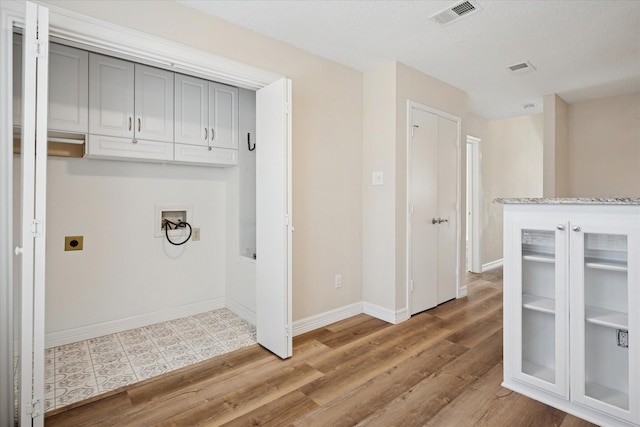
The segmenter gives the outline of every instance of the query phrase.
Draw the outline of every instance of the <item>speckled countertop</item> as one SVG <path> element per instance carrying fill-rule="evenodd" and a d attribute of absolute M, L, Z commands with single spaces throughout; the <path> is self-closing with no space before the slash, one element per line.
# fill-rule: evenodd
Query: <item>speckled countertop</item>
<path fill-rule="evenodd" d="M 498 198 L 494 200 L 495 203 L 506 204 L 551 204 L 556 205 L 560 204 L 581 205 L 640 205 L 640 197 L 636 198 Z"/>

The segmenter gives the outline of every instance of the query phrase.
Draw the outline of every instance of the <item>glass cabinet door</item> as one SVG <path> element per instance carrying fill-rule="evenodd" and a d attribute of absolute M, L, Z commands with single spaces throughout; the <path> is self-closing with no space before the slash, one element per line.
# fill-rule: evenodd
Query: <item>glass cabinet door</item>
<path fill-rule="evenodd" d="M 637 348 L 638 304 L 638 266 L 640 262 L 637 245 L 637 226 L 635 231 L 627 226 L 609 227 L 572 224 L 571 241 L 572 256 L 571 261 L 572 329 L 572 395 L 574 400 L 629 421 L 638 421 L 638 382 L 640 359 Z"/>
<path fill-rule="evenodd" d="M 567 398 L 567 333 L 568 321 L 567 290 L 566 225 L 553 222 L 541 224 L 525 223 L 517 230 L 519 242 L 520 256 L 519 285 L 518 294 L 520 302 L 516 316 L 517 327 L 520 333 L 520 342 L 515 347 L 516 362 L 514 374 L 516 378 Z"/>

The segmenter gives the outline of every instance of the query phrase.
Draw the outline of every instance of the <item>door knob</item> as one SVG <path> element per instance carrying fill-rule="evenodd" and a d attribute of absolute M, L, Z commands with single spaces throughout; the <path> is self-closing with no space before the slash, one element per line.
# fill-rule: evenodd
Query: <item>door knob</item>
<path fill-rule="evenodd" d="M 23 248 L 21 247 L 15 247 L 15 248 L 14 252 L 16 256 L 22 255 L 23 253 Z"/>
<path fill-rule="evenodd" d="M 448 219 L 440 218 L 432 218 L 432 224 L 436 224 L 447 223 L 448 221 Z"/>

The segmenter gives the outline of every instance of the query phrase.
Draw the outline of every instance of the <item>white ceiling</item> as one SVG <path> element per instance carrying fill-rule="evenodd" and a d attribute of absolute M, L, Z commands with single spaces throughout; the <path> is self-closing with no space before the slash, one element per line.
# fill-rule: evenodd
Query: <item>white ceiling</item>
<path fill-rule="evenodd" d="M 431 21 L 428 17 L 460 1 L 316 0 L 232 0 L 176 0 L 182 3 L 236 24 L 361 71 L 366 72 L 391 61 L 396 60 L 466 91 L 469 95 L 470 112 L 486 119 L 503 118 L 542 111 L 542 97 L 546 94 L 556 93 L 570 103 L 608 96 L 640 92 L 640 0 L 509 0 L 475 0 L 482 10 L 444 26 Z M 538 71 L 518 76 L 511 75 L 506 67 L 529 60 Z M 525 110 L 523 105 L 532 103 L 536 107 Z"/>

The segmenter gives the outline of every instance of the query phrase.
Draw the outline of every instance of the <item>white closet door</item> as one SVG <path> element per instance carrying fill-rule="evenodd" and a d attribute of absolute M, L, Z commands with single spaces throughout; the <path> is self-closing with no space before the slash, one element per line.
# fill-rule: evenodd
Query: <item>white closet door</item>
<path fill-rule="evenodd" d="M 292 356 L 292 231 L 291 124 L 291 80 L 281 79 L 257 91 L 256 100 L 256 182 L 256 227 L 257 261 L 256 265 L 257 339 L 258 343 L 280 357 L 285 358 Z"/>
<path fill-rule="evenodd" d="M 48 58 L 48 9 L 31 3 L 26 2 L 26 25 L 23 38 L 23 81 L 21 161 L 22 203 L 22 247 L 16 248 L 16 253 L 22 255 L 20 320 L 21 318 L 20 349 L 20 361 L 19 426 L 44 426 L 44 323 L 45 247 L 47 130 Z"/>
<path fill-rule="evenodd" d="M 133 130 L 134 102 L 134 63 L 106 56 L 90 53 L 89 58 L 89 103 L 90 107 L 89 118 L 89 132 L 93 134 L 131 138 L 135 135 Z"/>
<path fill-rule="evenodd" d="M 174 126 L 174 73 L 164 70 L 135 63 L 135 134 L 136 138 L 156 141 L 173 142 Z"/>

